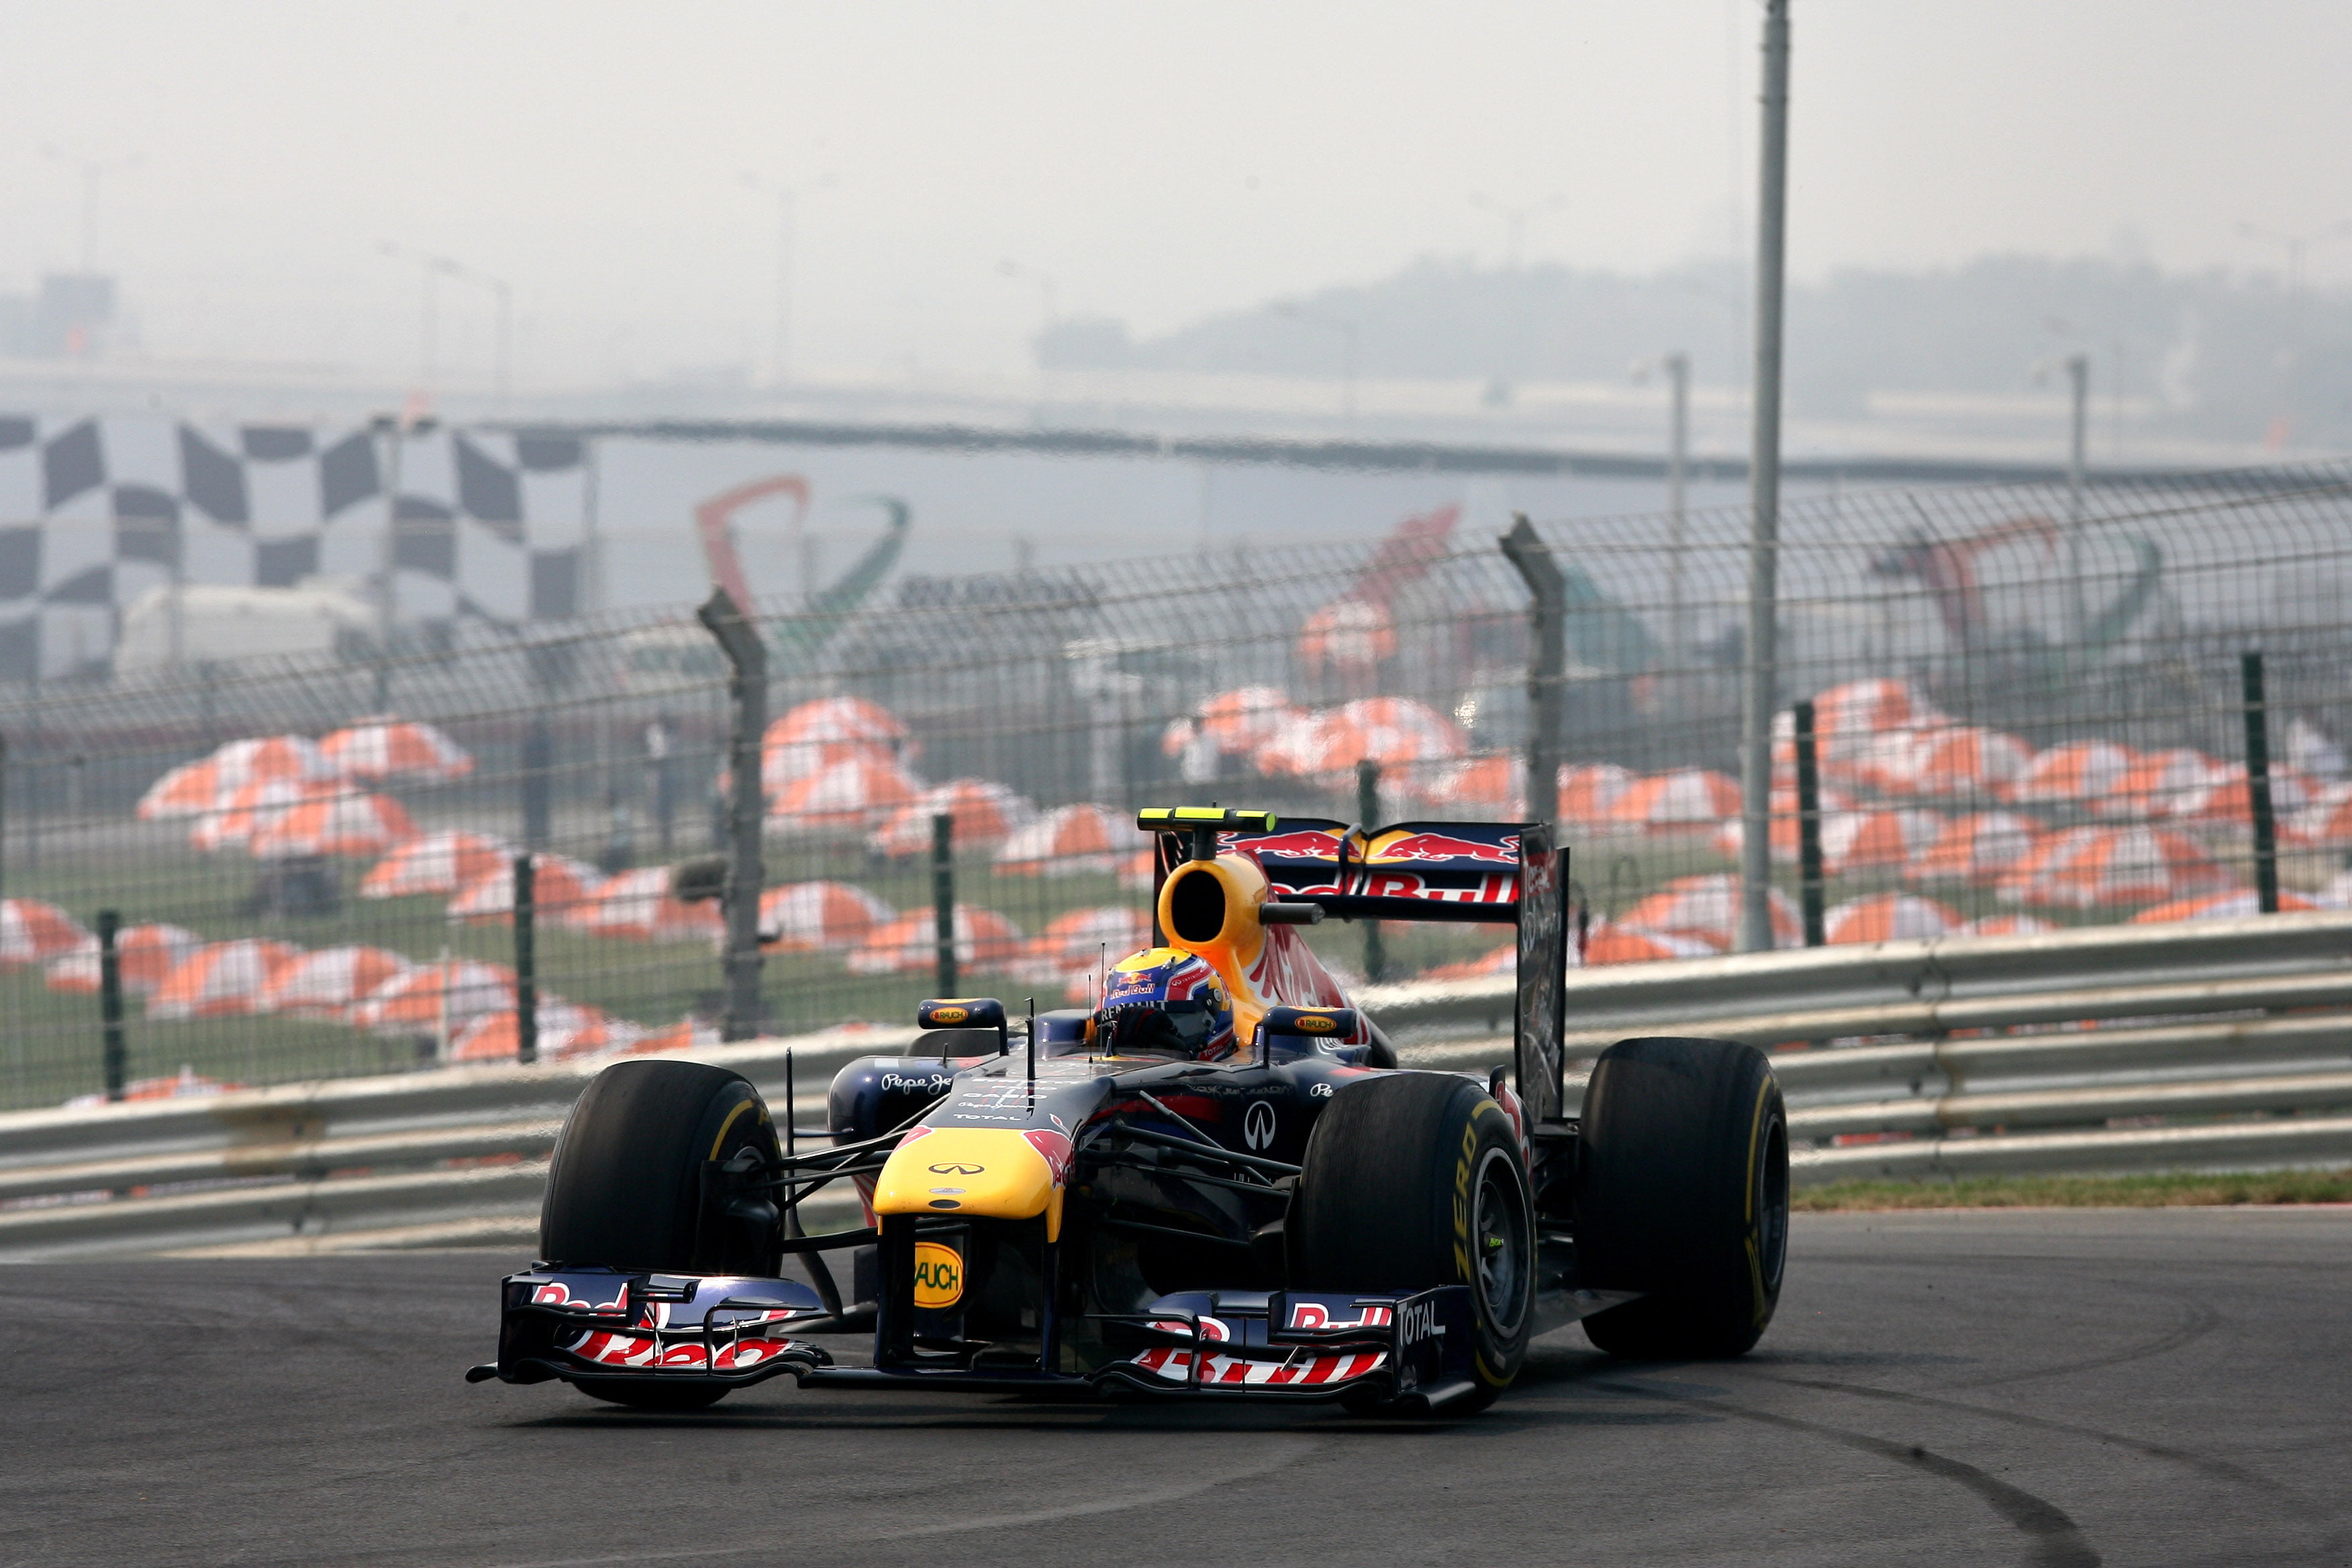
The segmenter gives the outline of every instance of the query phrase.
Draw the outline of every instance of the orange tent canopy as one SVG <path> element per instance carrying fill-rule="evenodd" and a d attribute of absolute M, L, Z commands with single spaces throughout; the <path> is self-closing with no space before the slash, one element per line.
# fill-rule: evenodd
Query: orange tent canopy
<path fill-rule="evenodd" d="M 511 852 L 503 840 L 490 835 L 463 830 L 441 830 L 409 839 L 396 847 L 365 874 L 357 891 L 362 898 L 381 899 L 433 894 L 454 895 L 504 868 L 510 872 Z"/>
<path fill-rule="evenodd" d="M 876 895 L 854 884 L 830 880 L 813 880 L 778 886 L 763 892 L 760 901 L 759 933 L 762 944 L 784 951 L 844 951 L 857 946 L 878 926 L 896 919 L 896 911 Z"/>
<path fill-rule="evenodd" d="M 688 904 L 677 899 L 670 891 L 670 868 L 652 867 L 621 872 L 605 880 L 589 901 L 583 905 L 573 923 L 594 935 L 640 941 L 668 942 L 707 939 L 721 932 L 722 919 L 714 902 Z"/>
<path fill-rule="evenodd" d="M 404 955 L 387 949 L 362 944 L 349 944 L 309 952 L 277 968 L 265 983 L 255 1011 L 341 1019 L 351 1007 L 412 966 Z"/>
<path fill-rule="evenodd" d="M 874 931 L 864 943 L 848 954 L 845 963 L 851 973 L 867 974 L 927 973 L 936 962 L 936 921 L 932 911 L 905 915 Z M 1002 970 L 1022 956 L 1023 934 L 1010 920 L 992 910 L 959 903 L 953 911 L 951 938 L 959 967 L 969 970 Z"/>
<path fill-rule="evenodd" d="M 1740 789 L 1737 781 L 1719 772 L 1688 768 L 1640 777 L 1624 791 L 1608 809 L 1608 821 L 1620 827 L 1666 830 L 1715 826 L 1741 813 Z"/>
<path fill-rule="evenodd" d="M 1054 808 L 1011 834 L 995 852 L 994 863 L 997 875 L 1062 876 L 1114 870 L 1120 850 L 1130 850 L 1141 840 L 1132 819 L 1104 806 L 1083 803 Z"/>
<path fill-rule="evenodd" d="M 300 949 L 276 940 L 247 938 L 208 943 L 194 950 L 168 972 L 147 1003 L 147 1018 L 166 1020 L 251 1015 L 261 1011 L 261 1000 L 269 983 L 278 972 L 299 957 Z"/>
<path fill-rule="evenodd" d="M 473 773 L 475 760 L 442 730 L 432 724 L 387 714 L 369 717 L 322 737 L 318 749 L 330 764 L 352 777 L 376 780 L 404 776 L 429 782 L 449 782 Z"/>
<path fill-rule="evenodd" d="M 1829 909 L 1824 918 L 1823 941 L 1830 945 L 1871 943 L 1896 940 L 1935 937 L 1951 933 L 1962 922 L 1957 911 L 1936 900 L 1912 894 L 1885 893 L 1847 901 Z"/>
<path fill-rule="evenodd" d="M 10 898 L 0 900 L 0 967 L 16 967 L 47 961 L 71 953 L 87 944 L 94 954 L 97 941 L 90 931 L 57 905 L 37 899 Z"/>
<path fill-rule="evenodd" d="M 532 858 L 532 888 L 534 916 L 565 925 L 580 925 L 598 897 L 607 879 L 595 867 L 564 855 L 539 852 Z M 510 862 L 501 858 L 501 863 L 465 889 L 445 907 L 446 917 L 478 922 L 512 921 L 515 905 L 515 874 Z"/>
<path fill-rule="evenodd" d="M 2152 924 L 2192 921 L 2246 918 L 2261 914 L 2257 894 L 2252 889 L 2241 889 L 2172 900 L 2146 909 L 2130 917 L 2130 923 Z M 2290 891 L 2281 891 L 2278 901 L 2278 912 L 2315 911 L 2324 906 L 2314 900 Z"/>
<path fill-rule="evenodd" d="M 270 859 L 315 856 L 354 858 L 377 855 L 416 836 L 416 829 L 405 808 L 395 799 L 386 795 L 357 792 L 320 795 L 297 803 L 256 826 L 247 847 L 257 858 Z"/>
<path fill-rule="evenodd" d="M 202 944 L 203 939 L 192 931 L 166 922 L 144 922 L 119 929 L 116 939 L 119 974 L 123 990 L 135 994 L 152 993 L 173 966 Z M 52 991 L 96 995 L 102 988 L 101 956 L 94 935 L 46 964 L 46 984 Z"/>
<path fill-rule="evenodd" d="M 882 756 L 860 755 L 834 762 L 807 775 L 793 779 L 782 792 L 770 795 L 771 825 L 784 831 L 816 832 L 863 827 L 914 800 L 922 786 L 897 761 Z"/>
<path fill-rule="evenodd" d="M 869 850 L 886 858 L 903 858 L 929 854 L 933 845 L 933 816 L 945 814 L 950 818 L 954 845 L 962 849 L 999 844 L 1035 817 L 1035 806 L 1007 786 L 986 780 L 965 777 L 936 786 L 898 809 L 867 840 Z"/>

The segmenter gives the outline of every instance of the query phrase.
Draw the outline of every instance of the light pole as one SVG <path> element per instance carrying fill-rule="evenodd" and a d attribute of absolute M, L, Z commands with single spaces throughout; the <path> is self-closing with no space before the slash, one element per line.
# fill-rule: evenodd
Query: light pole
<path fill-rule="evenodd" d="M 1470 205 L 1505 218 L 1507 227 L 1507 270 L 1517 271 L 1521 266 L 1527 225 L 1530 216 L 1561 210 L 1567 205 L 1564 196 L 1555 194 L 1538 204 L 1511 205 L 1499 202 L 1483 193 L 1475 192 L 1469 197 Z"/>
<path fill-rule="evenodd" d="M 1679 661 L 1690 644 L 1686 621 L 1686 477 L 1688 448 L 1688 403 L 1690 362 L 1686 352 L 1675 351 L 1633 366 L 1636 381 L 1645 380 L 1652 368 L 1663 372 L 1669 388 L 1669 437 L 1666 471 L 1668 514 L 1669 573 L 1669 633 L 1674 657 Z"/>
<path fill-rule="evenodd" d="M 1342 381 L 1342 422 L 1352 423 L 1356 415 L 1360 329 L 1358 323 L 1339 317 L 1324 315 L 1294 303 L 1282 302 L 1272 306 L 1275 312 L 1288 318 L 1332 329 L 1340 333 L 1343 341 Z"/>
<path fill-rule="evenodd" d="M 1767 0 L 1763 47 L 1755 355 L 1750 479 L 1752 514 L 1742 737 L 1741 951 L 1767 951 L 1774 945 L 1770 914 L 1769 816 L 1771 728 L 1777 678 L 1777 567 L 1788 121 L 1790 34 L 1789 0 Z"/>
<path fill-rule="evenodd" d="M 2312 247 L 2352 236 L 2352 219 L 2298 233 L 2286 233 L 2242 220 L 2234 227 L 2241 237 L 2273 242 L 2284 247 L 2287 287 L 2285 334 L 2286 343 L 2279 369 L 2283 405 L 2293 387 L 2292 368 L 2301 345 L 2306 255 Z M 2282 412 L 2274 421 L 2274 430 L 2283 430 L 2289 416 Z M 2116 420 L 2120 430 L 2120 407 Z"/>
<path fill-rule="evenodd" d="M 2056 363 L 2068 377 L 2070 395 L 2070 442 L 2066 475 L 2069 614 L 2076 641 L 2081 641 L 2087 626 L 2087 610 L 2083 584 L 2081 531 L 2084 524 L 2090 367 L 2089 355 L 2077 352 Z M 2045 381 L 2053 362 L 2044 361 L 2034 366 L 2036 382 Z"/>
<path fill-rule="evenodd" d="M 1038 401 L 1033 417 L 1041 423 L 1045 420 L 1053 383 L 1043 350 L 1043 339 L 1059 319 L 1056 285 L 1053 278 L 1042 270 L 1009 258 L 1003 258 L 998 265 L 998 272 L 1004 278 L 1034 283 L 1040 291 L 1042 314 L 1036 359 Z"/>
<path fill-rule="evenodd" d="M 79 170 L 83 184 L 81 227 L 80 270 L 86 277 L 96 272 L 97 226 L 103 175 L 111 171 L 125 171 L 138 166 L 143 161 L 140 155 L 132 154 L 109 159 L 93 159 L 72 156 L 55 145 L 45 144 L 40 150 L 44 156 Z"/>
<path fill-rule="evenodd" d="M 2063 364 L 2070 383 L 2071 404 L 2070 439 L 2067 481 L 2068 496 L 2068 559 L 2072 612 L 2078 643 L 2087 630 L 2087 610 L 2084 594 L 2082 544 L 2084 501 L 2090 363 L 2088 354 L 2078 353 L 2068 356 Z"/>
<path fill-rule="evenodd" d="M 774 313 L 771 351 L 771 384 L 781 389 L 788 381 L 790 373 L 792 301 L 796 227 L 796 189 L 746 170 L 740 173 L 740 183 L 748 189 L 773 195 L 777 203 L 778 219 Z"/>
<path fill-rule="evenodd" d="M 2089 353 L 2078 351 L 2059 359 L 2038 360 L 2032 368 L 2036 384 L 2045 384 L 2053 368 L 2063 370 L 2068 379 L 2070 397 L 2069 454 L 2066 471 L 2068 580 L 2068 611 L 2074 637 L 2079 642 L 2088 627 L 2087 605 L 2084 590 L 2082 535 L 2086 509 L 2087 444 L 2091 364 Z M 2044 321 L 2045 329 L 2062 334 L 2073 334 L 2068 321 L 2051 317 Z M 2119 379 L 2122 348 L 2118 342 L 2113 345 Z M 2118 413 L 2117 442 L 2120 446 L 2120 416 Z"/>
<path fill-rule="evenodd" d="M 421 348 L 423 388 L 429 392 L 435 376 L 437 342 L 437 298 L 436 280 L 443 276 L 488 289 L 494 298 L 496 311 L 493 378 L 496 397 L 503 404 L 511 391 L 511 283 L 439 254 L 417 251 L 388 240 L 380 242 L 379 248 L 383 255 L 415 260 L 422 268 L 424 300 Z"/>
<path fill-rule="evenodd" d="M 2291 301 L 2299 301 L 2304 287 L 2305 256 L 2312 246 L 2352 236 L 2352 219 L 2300 233 L 2286 233 L 2242 220 L 2234 227 L 2242 237 L 2274 242 L 2284 247 L 2287 259 L 2287 285 Z"/>
<path fill-rule="evenodd" d="M 427 258 L 388 240 L 381 240 L 378 246 L 379 253 L 389 258 L 419 261 L 422 290 L 418 377 L 418 390 L 429 393 L 436 375 L 437 301 L 437 272 Z"/>
<path fill-rule="evenodd" d="M 397 608 L 396 590 L 398 509 L 402 462 L 404 444 L 404 416 L 376 415 L 371 421 L 371 431 L 384 442 L 383 529 L 380 545 L 377 591 L 378 649 L 374 707 L 380 713 L 388 708 L 391 655 Z"/>

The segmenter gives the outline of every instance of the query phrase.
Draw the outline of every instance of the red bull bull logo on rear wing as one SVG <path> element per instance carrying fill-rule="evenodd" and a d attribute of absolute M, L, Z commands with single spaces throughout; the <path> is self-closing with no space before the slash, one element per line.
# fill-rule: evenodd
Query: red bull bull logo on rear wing
<path fill-rule="evenodd" d="M 1365 858 L 1368 864 L 1471 862 L 1479 866 L 1516 868 L 1519 862 L 1520 834 L 1517 828 L 1496 825 L 1409 824 L 1381 830 L 1371 837 Z"/>
<path fill-rule="evenodd" d="M 1318 902 L 1339 918 L 1361 918 L 1516 922 L 1522 879 L 1522 846 L 1533 835 L 1543 857 L 1551 854 L 1547 826 L 1517 824 L 1407 822 L 1366 831 L 1337 821 L 1293 817 L 1257 832 L 1242 824 L 1223 825 L 1216 834 L 1216 853 L 1250 856 L 1265 869 L 1275 898 Z"/>

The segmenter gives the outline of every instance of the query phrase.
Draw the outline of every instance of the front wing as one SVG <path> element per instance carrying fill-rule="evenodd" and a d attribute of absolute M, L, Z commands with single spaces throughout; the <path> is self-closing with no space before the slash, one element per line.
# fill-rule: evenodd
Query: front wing
<path fill-rule="evenodd" d="M 1150 1393 L 1324 1398 L 1361 1387 L 1435 1408 L 1472 1390 L 1474 1320 L 1469 1288 L 1451 1285 L 1402 1295 L 1308 1292 L 1192 1292 L 1160 1298 L 1145 1315 L 1113 1321 L 1131 1326 L 1152 1342 L 1093 1375 Z"/>
<path fill-rule="evenodd" d="M 731 1385 L 750 1384 L 785 1373 L 801 1373 L 831 1363 L 825 1350 L 791 1337 L 790 1330 L 831 1315 L 812 1286 L 792 1280 L 630 1273 L 597 1268 L 537 1270 L 509 1277 L 501 1284 L 502 1309 L 499 1360 L 469 1370 L 469 1382 L 493 1377 L 518 1384 L 579 1378 L 717 1379 Z"/>
<path fill-rule="evenodd" d="M 1087 1372 L 993 1363 L 983 1370 L 929 1356 L 903 1364 L 838 1366 L 824 1348 L 794 1337 L 829 1316 L 814 1289 L 796 1280 L 707 1278 L 569 1268 L 530 1271 L 504 1279 L 499 1360 L 469 1370 L 468 1381 L 637 1380 L 751 1384 L 784 1373 L 814 1384 L 989 1389 L 1116 1386 L 1167 1397 L 1324 1400 L 1357 1390 L 1434 1409 L 1473 1389 L 1470 1291 L 1458 1286 L 1393 1294 L 1263 1291 L 1190 1292 L 1160 1298 L 1140 1313 L 1089 1317 L 1087 1321 L 1113 1350 L 1110 1359 Z"/>

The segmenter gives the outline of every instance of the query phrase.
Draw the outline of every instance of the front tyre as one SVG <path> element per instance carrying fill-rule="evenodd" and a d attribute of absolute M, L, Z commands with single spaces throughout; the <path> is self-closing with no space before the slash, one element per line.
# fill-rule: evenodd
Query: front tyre
<path fill-rule="evenodd" d="M 1785 1107 L 1768 1058 L 1753 1047 L 1721 1040 L 1652 1037 L 1620 1041 L 1601 1055 L 1585 1094 L 1575 1226 L 1579 1279 L 1590 1289 L 1643 1290 L 1642 1299 L 1583 1320 L 1589 1340 L 1606 1352 L 1632 1359 L 1714 1359 L 1740 1355 L 1755 1344 L 1775 1312 L 1782 1279 L 1789 1225 L 1788 1131 Z"/>
<path fill-rule="evenodd" d="M 1441 1074 L 1402 1072 L 1358 1080 L 1340 1090 L 1319 1118 L 1307 1144 L 1289 1225 L 1295 1288 L 1309 1290 L 1402 1292 L 1451 1285 L 1469 1285 L 1473 1305 L 1475 1391 L 1448 1408 L 1482 1409 L 1512 1383 L 1524 1361 L 1533 1314 L 1535 1234 L 1525 1162 L 1512 1124 L 1495 1100 L 1474 1081 Z"/>
<path fill-rule="evenodd" d="M 734 1072 L 703 1064 L 638 1059 L 608 1066 L 584 1090 L 568 1118 L 554 1152 L 541 1215 L 540 1258 L 552 1265 L 684 1274 L 774 1277 L 781 1268 L 781 1228 L 773 1207 L 758 1189 L 721 1175 L 717 1169 L 749 1151 L 768 1169 L 780 1155 L 776 1132 L 758 1089 Z M 721 1384 L 618 1377 L 575 1380 L 577 1387 L 597 1398 L 639 1409 L 683 1411 L 713 1404 L 728 1391 Z"/>

